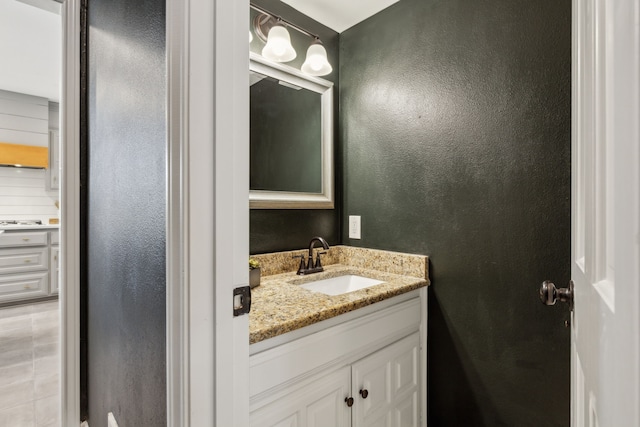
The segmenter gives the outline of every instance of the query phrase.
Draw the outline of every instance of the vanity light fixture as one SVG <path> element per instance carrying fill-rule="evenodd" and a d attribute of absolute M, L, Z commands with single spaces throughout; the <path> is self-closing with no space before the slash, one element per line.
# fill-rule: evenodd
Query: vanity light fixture
<path fill-rule="evenodd" d="M 267 43 L 262 50 L 262 56 L 276 62 L 288 62 L 296 58 L 297 54 L 291 43 L 289 33 L 285 27 L 278 22 L 278 23 L 271 28 L 268 33 Z"/>
<path fill-rule="evenodd" d="M 301 68 L 301 71 L 312 76 L 323 76 L 332 72 L 332 68 L 327 58 L 327 54 L 319 37 L 300 27 L 279 17 L 264 9 L 250 2 L 250 7 L 260 13 L 253 19 L 253 28 L 255 33 L 262 41 L 266 43 L 262 51 L 262 56 L 275 62 L 288 62 L 296 58 L 296 52 L 291 43 L 290 37 L 287 27 L 292 28 L 309 37 L 313 40 L 307 52 L 306 59 Z"/>
<path fill-rule="evenodd" d="M 306 59 L 301 68 L 301 71 L 312 76 L 323 76 L 332 72 L 332 68 L 328 60 L 326 51 L 318 37 L 308 48 Z"/>

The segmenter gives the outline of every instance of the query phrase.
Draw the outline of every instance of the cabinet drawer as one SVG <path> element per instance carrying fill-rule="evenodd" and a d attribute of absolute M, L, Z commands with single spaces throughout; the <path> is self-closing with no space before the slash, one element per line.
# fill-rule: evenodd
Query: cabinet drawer
<path fill-rule="evenodd" d="M 59 245 L 59 230 L 54 230 L 52 231 L 51 232 L 51 245 Z"/>
<path fill-rule="evenodd" d="M 48 296 L 48 281 L 49 271 L 44 271 L 35 273 L 16 274 L 0 276 L 0 301 L 3 302 L 44 296 Z"/>
<path fill-rule="evenodd" d="M 48 245 L 48 233 L 45 231 L 22 231 L 18 232 L 6 231 L 0 235 L 0 247 L 30 246 L 44 246 Z"/>
<path fill-rule="evenodd" d="M 0 274 L 17 273 L 43 270 L 47 270 L 49 266 L 48 248 L 44 247 L 35 247 L 33 248 L 22 248 L 0 249 Z"/>

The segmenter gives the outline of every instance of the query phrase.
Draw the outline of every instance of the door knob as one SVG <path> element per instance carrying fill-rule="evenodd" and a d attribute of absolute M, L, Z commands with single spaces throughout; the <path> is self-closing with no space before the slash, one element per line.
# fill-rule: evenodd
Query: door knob
<path fill-rule="evenodd" d="M 574 282 L 570 280 L 568 288 L 556 288 L 554 284 L 550 281 L 546 280 L 540 285 L 539 295 L 543 304 L 548 305 L 555 305 L 557 300 L 568 303 L 571 310 L 573 310 L 574 288 Z"/>

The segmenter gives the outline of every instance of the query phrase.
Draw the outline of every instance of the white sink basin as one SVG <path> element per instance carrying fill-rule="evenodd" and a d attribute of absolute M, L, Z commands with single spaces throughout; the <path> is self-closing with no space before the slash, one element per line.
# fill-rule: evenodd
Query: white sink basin
<path fill-rule="evenodd" d="M 333 296 L 339 295 L 359 290 L 383 283 L 384 281 L 369 278 L 355 275 L 346 275 L 315 281 L 300 285 L 298 286 L 311 291 Z"/>

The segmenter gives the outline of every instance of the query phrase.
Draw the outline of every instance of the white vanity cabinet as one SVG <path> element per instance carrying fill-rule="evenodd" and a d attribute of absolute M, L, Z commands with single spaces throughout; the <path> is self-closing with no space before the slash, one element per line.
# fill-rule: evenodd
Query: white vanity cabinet
<path fill-rule="evenodd" d="M 51 296 L 50 282 L 51 276 L 50 270 L 52 257 L 50 250 L 50 233 L 57 233 L 57 231 L 41 230 L 16 230 L 4 230 L 0 235 L 0 303 L 21 301 L 36 298 Z"/>
<path fill-rule="evenodd" d="M 279 395 L 277 399 L 252 412 L 250 418 L 250 427 L 322 427 L 326 426 L 337 427 L 347 427 L 351 425 L 351 412 L 344 401 L 350 392 L 350 367 L 342 367 L 336 371 L 321 375 L 310 380 L 302 381 L 290 386 Z"/>
<path fill-rule="evenodd" d="M 352 391 L 355 401 L 354 406 L 353 427 L 392 426 L 408 426 L 415 427 L 419 426 L 420 415 L 419 410 L 419 375 L 425 371 L 419 368 L 419 333 L 415 333 L 355 363 L 352 367 Z"/>
<path fill-rule="evenodd" d="M 308 334 L 298 331 L 268 340 L 252 345 L 250 360 L 250 418 L 252 427 L 426 427 L 426 289 L 401 295 L 311 326 Z"/>

